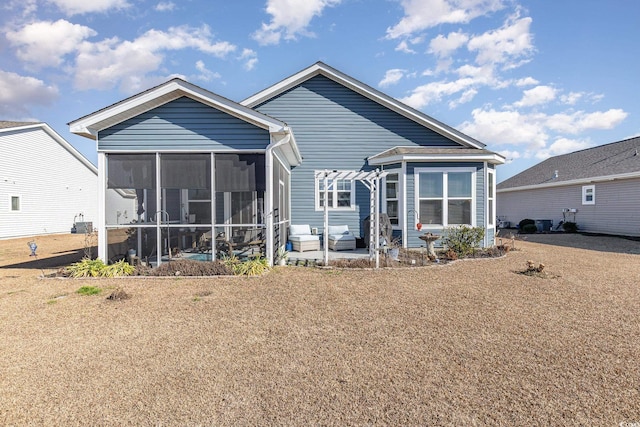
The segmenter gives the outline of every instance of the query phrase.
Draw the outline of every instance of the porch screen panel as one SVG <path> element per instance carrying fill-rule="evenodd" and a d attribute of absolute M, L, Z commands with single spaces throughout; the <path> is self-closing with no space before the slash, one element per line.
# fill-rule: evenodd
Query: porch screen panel
<path fill-rule="evenodd" d="M 109 154 L 107 157 L 107 188 L 120 189 L 154 189 L 156 171 L 154 154 Z"/>
<path fill-rule="evenodd" d="M 201 190 L 205 190 L 210 189 L 211 177 L 211 168 L 210 155 L 206 154 L 163 154 L 161 157 L 161 184 L 163 188 Z"/>
<path fill-rule="evenodd" d="M 261 154 L 217 154 L 215 157 L 215 183 L 217 192 L 233 192 L 256 191 L 266 191 L 265 174 L 265 157 Z"/>

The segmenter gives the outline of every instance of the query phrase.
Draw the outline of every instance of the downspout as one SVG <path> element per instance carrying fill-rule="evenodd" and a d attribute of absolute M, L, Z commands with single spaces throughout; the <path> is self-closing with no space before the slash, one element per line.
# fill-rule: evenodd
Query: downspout
<path fill-rule="evenodd" d="M 278 141 L 273 141 L 266 147 L 265 154 L 265 164 L 266 184 L 268 192 L 268 197 L 265 197 L 265 211 L 269 213 L 266 216 L 266 257 L 270 266 L 274 265 L 273 253 L 274 237 L 273 199 L 273 152 L 275 148 L 289 143 L 291 139 L 291 134 L 289 128 L 284 128 L 285 137 Z"/>

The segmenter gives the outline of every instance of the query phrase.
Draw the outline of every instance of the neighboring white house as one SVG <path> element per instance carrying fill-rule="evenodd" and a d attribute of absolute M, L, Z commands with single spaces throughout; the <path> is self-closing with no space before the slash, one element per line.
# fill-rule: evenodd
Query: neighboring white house
<path fill-rule="evenodd" d="M 575 222 L 580 231 L 606 234 L 630 236 L 640 236 L 640 136 L 620 141 L 550 158 L 504 181 L 497 185 L 497 213 L 500 220 L 509 222 L 512 227 L 527 217 L 543 223 L 552 223 L 555 230 L 561 221 Z"/>
<path fill-rule="evenodd" d="M 97 222 L 97 168 L 46 123 L 33 123 L 0 121 L 0 238 L 10 238 L 46 234 L 69 233 L 76 222 Z M 112 212 L 120 212 L 121 217 L 131 215 L 135 210 L 134 196 L 112 191 L 106 196 L 119 207 Z"/>

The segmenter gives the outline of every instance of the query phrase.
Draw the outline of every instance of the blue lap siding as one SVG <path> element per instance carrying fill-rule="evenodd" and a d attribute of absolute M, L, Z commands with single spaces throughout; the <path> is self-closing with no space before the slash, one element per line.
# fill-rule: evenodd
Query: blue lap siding
<path fill-rule="evenodd" d="M 306 224 L 321 228 L 323 223 L 323 211 L 315 211 L 315 193 L 314 170 L 371 170 L 375 168 L 368 165 L 366 158 L 396 146 L 458 147 L 458 144 L 431 130 L 377 103 L 326 77 L 318 75 L 256 107 L 258 111 L 278 118 L 292 127 L 303 159 L 303 163 L 292 170 L 291 221 L 295 224 Z M 330 224 L 346 224 L 359 236 L 363 219 L 369 215 L 369 191 L 362 183 L 356 183 L 356 211 L 330 211 Z"/>
<path fill-rule="evenodd" d="M 186 97 L 182 97 L 134 117 L 100 132 L 98 140 L 98 149 L 102 151 L 116 150 L 121 151 L 140 151 L 152 150 L 181 151 L 194 151 L 264 150 L 270 142 L 269 131 L 211 107 Z"/>

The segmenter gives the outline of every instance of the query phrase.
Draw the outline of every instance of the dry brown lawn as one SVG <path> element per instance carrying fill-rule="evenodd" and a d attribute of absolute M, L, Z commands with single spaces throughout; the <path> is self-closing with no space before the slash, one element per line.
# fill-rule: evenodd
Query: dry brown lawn
<path fill-rule="evenodd" d="M 616 425 L 640 423 L 640 245 L 630 240 L 572 235 L 532 236 L 503 258 L 455 262 L 447 265 L 394 270 L 358 271 L 281 267 L 260 278 L 70 280 L 37 278 L 82 253 L 82 235 L 37 237 L 39 260 L 30 257 L 26 239 L 0 241 L 0 425 L 395 425 Z M 526 267 L 527 259 L 546 265 L 547 279 L 517 274 Z M 102 287 L 100 296 L 81 296 L 74 292 L 83 285 Z M 105 298 L 118 286 L 132 298 L 112 302 Z"/>

